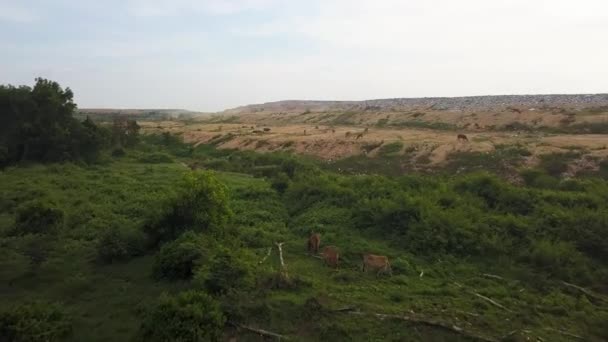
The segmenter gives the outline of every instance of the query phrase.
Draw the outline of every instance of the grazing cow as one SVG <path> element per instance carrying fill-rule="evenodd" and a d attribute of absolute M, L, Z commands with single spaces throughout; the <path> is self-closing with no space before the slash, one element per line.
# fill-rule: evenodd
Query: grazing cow
<path fill-rule="evenodd" d="M 458 134 L 457 136 L 457 140 L 460 141 L 467 141 L 468 143 L 468 139 L 466 135 L 462 134 Z"/>
<path fill-rule="evenodd" d="M 363 137 L 363 133 L 358 133 L 356 137 L 356 139 L 359 139 Z"/>
<path fill-rule="evenodd" d="M 314 252 L 314 254 L 318 254 L 319 250 L 320 240 L 320 234 L 318 233 L 312 233 L 310 237 L 309 238 L 307 248 L 309 253 Z"/>
<path fill-rule="evenodd" d="M 363 260 L 362 271 L 365 272 L 369 269 L 377 270 L 377 276 L 382 272 L 388 273 L 388 274 L 392 275 L 392 270 L 389 262 L 388 257 L 379 255 L 367 254 L 362 255 Z"/>
<path fill-rule="evenodd" d="M 350 137 L 352 133 L 349 131 L 348 130 L 345 134 L 345 137 L 348 138 Z"/>
<path fill-rule="evenodd" d="M 339 253 L 337 247 L 333 246 L 325 246 L 323 250 L 322 254 L 325 264 L 333 268 L 337 268 L 339 263 Z"/>

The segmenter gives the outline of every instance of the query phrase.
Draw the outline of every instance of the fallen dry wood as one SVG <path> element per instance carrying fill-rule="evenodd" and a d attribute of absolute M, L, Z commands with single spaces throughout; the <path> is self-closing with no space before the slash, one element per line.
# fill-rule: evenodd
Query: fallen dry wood
<path fill-rule="evenodd" d="M 368 313 L 357 311 L 346 311 L 350 314 L 357 315 L 368 315 L 376 317 L 382 320 L 385 319 L 393 319 L 402 320 L 408 322 L 430 326 L 439 328 L 455 333 L 468 337 L 481 341 L 490 342 L 498 342 L 498 340 L 490 337 L 483 336 L 473 332 L 467 331 L 455 325 L 445 322 L 418 317 L 387 314 L 375 313 Z"/>
<path fill-rule="evenodd" d="M 583 340 L 585 338 L 583 337 L 563 330 L 551 328 L 545 328 L 545 330 L 556 332 L 565 336 L 567 336 Z"/>
<path fill-rule="evenodd" d="M 283 339 L 287 340 L 289 338 L 285 336 L 277 333 L 276 333 L 261 329 L 255 328 L 241 324 L 234 322 L 228 322 L 232 325 L 238 328 L 239 328 L 253 332 L 263 336 L 272 337 L 276 338 L 280 340 Z"/>
<path fill-rule="evenodd" d="M 500 276 L 492 274 L 482 273 L 481 275 L 484 277 L 494 279 L 500 280 L 504 280 L 504 278 Z"/>
<path fill-rule="evenodd" d="M 268 251 L 265 256 L 262 260 L 258 262 L 258 264 L 262 264 L 270 255 L 272 250 L 272 247 L 271 247 L 267 249 L 269 250 Z"/>
<path fill-rule="evenodd" d="M 501 308 L 506 311 L 511 312 L 512 312 L 511 310 L 500 304 L 488 297 L 482 295 L 478 293 L 473 291 L 472 294 L 480 298 L 485 300 L 498 307 Z"/>
<path fill-rule="evenodd" d="M 562 280 L 562 284 L 566 286 L 577 290 L 594 299 L 600 300 L 601 301 L 605 301 L 605 299 L 598 295 L 593 293 L 590 291 L 580 286 L 563 281 Z"/>
<path fill-rule="evenodd" d="M 499 303 L 490 298 L 480 294 L 475 291 L 471 291 L 467 290 L 467 292 L 487 301 L 492 304 L 508 312 L 512 312 L 512 311 Z M 460 288 L 464 288 L 464 286 L 463 285 L 456 282 L 453 283 Z"/>

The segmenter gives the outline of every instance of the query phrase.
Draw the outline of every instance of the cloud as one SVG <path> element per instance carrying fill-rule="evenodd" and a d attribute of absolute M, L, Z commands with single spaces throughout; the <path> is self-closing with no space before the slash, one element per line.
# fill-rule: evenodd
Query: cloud
<path fill-rule="evenodd" d="M 33 11 L 29 9 L 9 1 L 0 0 L 0 22 L 5 21 L 5 22 L 22 23 L 30 23 L 35 21 L 39 18 Z"/>
<path fill-rule="evenodd" d="M 265 9 L 280 2 L 280 0 L 187 0 L 130 0 L 129 7 L 131 13 L 136 16 L 147 17 L 159 17 L 176 16 L 193 12 L 198 13 L 203 13 L 215 15 L 223 15 L 236 13 L 249 10 L 260 10 Z"/>

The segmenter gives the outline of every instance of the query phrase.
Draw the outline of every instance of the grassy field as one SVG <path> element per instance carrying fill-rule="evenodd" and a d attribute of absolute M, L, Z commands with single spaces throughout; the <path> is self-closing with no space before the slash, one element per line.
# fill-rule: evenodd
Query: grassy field
<path fill-rule="evenodd" d="M 317 169 L 314 163 L 283 155 L 220 151 L 204 144 L 188 153 L 178 144 L 169 146 L 146 145 L 96 165 L 57 164 L 12 166 L 0 172 L 0 311 L 35 300 L 61 303 L 70 318 L 72 329 L 69 341 L 124 341 L 136 336 L 145 313 L 161 294 L 202 288 L 196 276 L 191 280 L 159 280 L 153 276 L 157 251 L 153 248 L 133 257 L 109 263 L 99 260 L 99 236 L 108 229 L 140 231 L 152 213 L 161 211 L 165 199 L 178 194 L 178 182 L 191 171 L 181 163 L 218 170 L 215 176 L 227 188 L 232 217 L 225 229 L 234 235 L 235 242 L 217 241 L 238 251 L 255 280 L 252 286 L 217 297 L 231 322 L 268 330 L 295 340 L 422 341 L 490 340 L 599 341 L 607 339 L 608 299 L 605 295 L 606 261 L 573 251 L 548 251 L 530 262 L 528 253 L 516 254 L 505 246 L 518 234 L 530 234 L 525 238 L 559 237 L 541 217 L 553 206 L 566 216 L 577 211 L 588 216 L 593 210 L 605 210 L 600 196 L 588 189 L 604 189 L 606 184 L 599 180 L 577 182 L 579 191 L 529 188 L 523 196 L 532 196 L 537 213 L 516 211 L 496 205 L 485 213 L 479 197 L 452 190 L 472 182 L 466 178 L 397 178 L 373 176 L 340 176 Z M 401 232 L 392 228 L 409 218 L 401 210 L 366 225 L 365 207 L 374 203 L 358 204 L 356 197 L 391 198 L 394 188 L 404 189 L 403 207 L 436 208 L 417 201 L 438 201 L 446 213 L 459 208 L 472 217 L 511 221 L 512 225 L 495 224 L 514 230 L 504 241 L 488 241 L 486 245 L 501 251 L 487 252 L 463 251 L 458 244 L 476 244 L 475 230 L 445 231 L 421 239 L 418 247 L 407 241 L 414 228 L 433 223 L 412 223 Z M 41 200 L 64 212 L 63 224 L 55 235 L 11 234 L 19 207 L 30 200 Z M 321 231 L 323 245 L 338 245 L 343 261 L 337 271 L 323 265 L 320 259 L 306 254 L 306 239 L 310 230 Z M 392 262 L 393 276 L 360 272 L 360 254 L 364 251 L 388 256 Z M 290 283 L 279 287 L 273 279 L 281 268 L 275 242 L 284 242 L 283 252 Z M 237 335 L 239 340 L 261 340 L 258 335 L 226 324 L 224 339 Z M 454 242 L 434 243 L 453 234 L 472 234 Z M 535 224 L 547 226 L 545 232 L 514 232 L 524 226 L 531 231 Z M 564 279 L 591 289 L 589 294 L 563 283 Z M 499 185 L 503 196 L 515 196 L 514 187 Z M 457 218 L 454 227 L 478 222 Z M 592 268 L 579 277 L 575 267 Z M 380 208 L 393 208 L 392 202 L 381 202 Z M 529 242 L 522 242 L 521 251 L 529 249 Z M 395 153 L 396 145 L 384 152 Z M 581 256 L 581 263 L 569 262 Z M 407 317 L 382 317 L 375 314 Z M 498 201 L 512 201 L 501 196 Z"/>

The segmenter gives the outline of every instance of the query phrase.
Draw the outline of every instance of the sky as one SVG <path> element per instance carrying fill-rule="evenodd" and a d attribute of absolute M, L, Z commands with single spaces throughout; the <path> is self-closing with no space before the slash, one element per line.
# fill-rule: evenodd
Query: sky
<path fill-rule="evenodd" d="M 32 85 L 36 76 L 51 79 L 73 90 L 79 108 L 180 108 L 201 111 L 217 111 L 247 104 L 290 99 L 323 100 L 362 100 L 375 98 L 570 93 L 608 93 L 608 1 L 602 0 L 273 0 L 0 0 L 0 84 Z"/>

